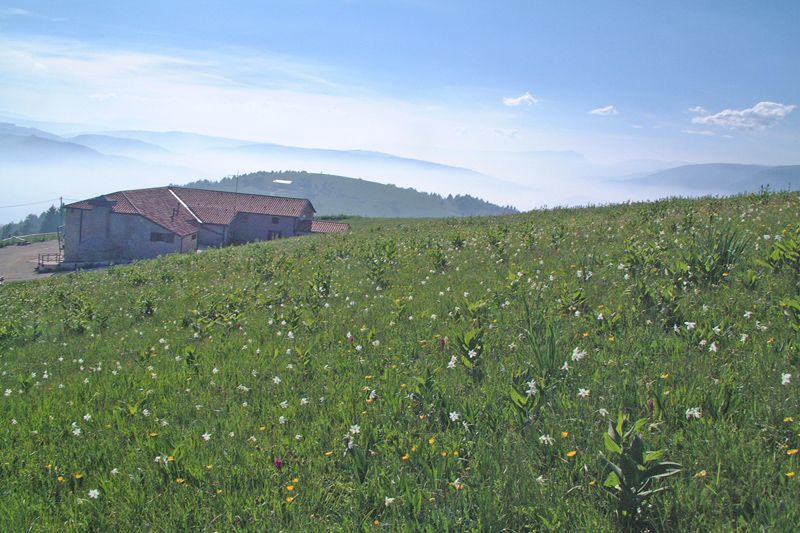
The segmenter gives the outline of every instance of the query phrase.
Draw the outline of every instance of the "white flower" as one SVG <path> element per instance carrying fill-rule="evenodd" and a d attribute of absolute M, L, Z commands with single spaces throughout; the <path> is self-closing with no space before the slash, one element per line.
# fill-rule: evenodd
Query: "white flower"
<path fill-rule="evenodd" d="M 145 409 L 142 410 L 142 414 L 144 417 L 148 417 L 151 414 L 149 410 L 145 408 Z"/>
<path fill-rule="evenodd" d="M 214 374 L 217 374 L 219 371 L 220 370 L 216 367 L 215 366 L 212 370 L 213 375 Z"/>
<path fill-rule="evenodd" d="M 204 441 L 209 441 L 211 437 L 211 434 L 206 432 L 207 433 L 202 434 L 202 437 Z"/>
<path fill-rule="evenodd" d="M 693 418 L 696 419 L 700 419 L 702 415 L 701 411 L 699 407 L 692 407 L 687 409 L 685 414 L 687 419 L 690 420 Z"/>
<path fill-rule="evenodd" d="M 538 392 L 537 385 L 536 381 L 533 379 L 531 381 L 527 382 L 528 389 L 527 390 L 527 394 L 528 396 L 532 396 L 536 394 Z"/>
<path fill-rule="evenodd" d="M 284 400 L 285 401 L 280 402 L 280 406 L 285 409 L 288 408 L 288 401 Z"/>
<path fill-rule="evenodd" d="M 91 420 L 91 415 L 87 413 L 83 416 L 83 420 L 87 422 Z"/>
<path fill-rule="evenodd" d="M 72 431 L 73 435 L 76 436 L 80 436 L 82 432 L 81 428 L 77 427 L 78 426 L 73 426 Z"/>
<path fill-rule="evenodd" d="M 548 434 L 546 435 L 541 435 L 539 438 L 540 443 L 548 445 L 553 445 L 555 441 L 555 439 Z"/>
<path fill-rule="evenodd" d="M 684 322 L 685 327 L 686 325 L 687 330 L 692 330 L 696 328 L 696 322 Z"/>
<path fill-rule="evenodd" d="M 573 350 L 571 358 L 573 362 L 577 362 L 584 358 L 587 354 L 586 351 L 585 351 L 578 347 L 577 347 Z"/>
<path fill-rule="evenodd" d="M 753 313 L 754 312 L 747 310 L 743 315 L 744 318 L 748 319 L 752 317 Z"/>
<path fill-rule="evenodd" d="M 304 397 L 303 396 L 300 400 L 300 405 L 307 405 L 308 403 L 308 398 Z"/>
<path fill-rule="evenodd" d="M 119 474 L 119 472 L 118 468 L 114 468 L 110 471 L 111 475 L 113 475 L 114 476 Z"/>
<path fill-rule="evenodd" d="M 788 385 L 792 383 L 792 374 L 788 373 L 783 373 L 781 379 L 781 384 L 784 385 Z"/>
<path fill-rule="evenodd" d="M 741 334 L 740 338 L 740 342 L 742 343 L 746 343 L 749 338 L 749 335 L 747 334 Z"/>
<path fill-rule="evenodd" d="M 563 366 L 562 364 L 561 370 L 565 372 L 569 371 L 570 368 L 568 362 L 566 361 L 564 361 Z"/>
<path fill-rule="evenodd" d="M 380 345 L 380 341 L 376 339 L 372 343 L 373 347 L 378 347 Z"/>
<path fill-rule="evenodd" d="M 291 340 L 293 340 L 295 337 L 293 332 L 292 331 L 288 331 L 290 332 L 287 332 L 286 337 Z"/>
<path fill-rule="evenodd" d="M 451 421 L 455 422 L 455 421 L 459 420 L 460 416 L 461 415 L 457 412 L 454 411 L 449 413 L 449 417 Z"/>
<path fill-rule="evenodd" d="M 470 359 L 472 359 L 476 358 L 478 354 L 477 353 L 475 350 L 469 350 L 468 355 Z"/>
<path fill-rule="evenodd" d="M 447 368 L 452 369 L 454 369 L 456 365 L 457 361 L 457 357 L 454 355 L 453 355 L 447 365 Z"/>
<path fill-rule="evenodd" d="M 98 499 L 99 495 L 99 491 L 96 489 L 92 489 L 88 491 L 88 494 L 89 498 L 94 499 Z"/>
<path fill-rule="evenodd" d="M 349 429 L 350 434 L 356 434 L 360 433 L 361 430 L 360 425 L 356 424 L 357 425 L 351 425 Z"/>
<path fill-rule="evenodd" d="M 715 352 L 715 354 L 718 350 L 718 346 L 716 340 L 709 345 L 709 352 Z"/>
<path fill-rule="evenodd" d="M 395 502 L 396 498 L 392 497 L 385 497 L 385 498 L 384 502 L 387 507 Z"/>
<path fill-rule="evenodd" d="M 602 408 L 598 410 L 598 412 L 599 414 L 604 417 L 608 416 L 609 412 L 606 409 Z"/>
<path fill-rule="evenodd" d="M 277 376 L 274 376 L 272 382 L 277 385 L 281 383 L 282 379 Z"/>
<path fill-rule="evenodd" d="M 5 389 L 4 394 L 4 396 L 8 397 L 9 396 L 12 394 L 12 390 L 10 389 Z"/>
<path fill-rule="evenodd" d="M 590 389 L 583 388 L 579 388 L 578 395 L 579 397 L 584 398 L 588 397 L 590 394 Z"/>
<path fill-rule="evenodd" d="M 283 425 L 284 424 L 286 423 L 287 419 L 286 420 L 285 416 L 281 415 L 278 420 L 279 420 L 279 423 Z"/>

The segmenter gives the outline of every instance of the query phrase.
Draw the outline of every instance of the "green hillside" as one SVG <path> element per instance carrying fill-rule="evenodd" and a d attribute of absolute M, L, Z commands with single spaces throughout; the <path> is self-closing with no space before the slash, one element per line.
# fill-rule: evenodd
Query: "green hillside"
<path fill-rule="evenodd" d="M 132 265 L 0 286 L 0 476 L 3 482 L 0 524 L 2 531 L 106 530 L 127 531 L 433 531 L 792 530 L 800 521 L 800 389 L 800 198 L 795 192 L 542 211 L 503 217 L 433 220 L 355 220 L 351 233 L 295 238 L 144 261 Z"/>
<path fill-rule="evenodd" d="M 226 178 L 216 181 L 203 180 L 187 184 L 186 186 L 227 191 L 236 191 L 238 178 L 238 192 L 309 198 L 316 209 L 318 215 L 335 215 L 344 214 L 371 217 L 440 217 L 508 214 L 517 212 L 515 208 L 498 206 L 468 195 L 462 195 L 443 197 L 437 194 L 423 193 L 410 188 L 404 188 L 341 176 L 302 172 L 286 171 L 282 172 L 261 172 Z M 293 182 L 289 184 L 274 183 L 275 179 Z"/>

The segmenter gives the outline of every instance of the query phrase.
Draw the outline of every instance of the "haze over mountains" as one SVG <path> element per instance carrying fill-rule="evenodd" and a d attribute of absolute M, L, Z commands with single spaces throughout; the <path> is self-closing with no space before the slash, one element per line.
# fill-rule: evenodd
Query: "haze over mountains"
<path fill-rule="evenodd" d="M 60 196 L 74 200 L 116 190 L 217 179 L 226 175 L 268 171 L 307 171 L 309 175 L 324 174 L 350 177 L 441 195 L 469 195 L 499 205 L 510 205 L 522 210 L 545 205 L 570 205 L 646 199 L 675 195 L 735 194 L 768 186 L 776 190 L 799 187 L 800 165 L 780 166 L 717 164 L 692 165 L 679 162 L 645 160 L 625 161 L 612 165 L 597 165 L 575 151 L 482 152 L 476 169 L 373 151 L 307 148 L 180 132 L 125 131 L 53 133 L 44 129 L 0 122 L 0 177 L 3 189 L 1 205 L 25 204 Z M 0 211 L 0 223 L 18 219 L 39 208 L 24 206 Z M 332 205 L 329 212 L 344 212 Z"/>

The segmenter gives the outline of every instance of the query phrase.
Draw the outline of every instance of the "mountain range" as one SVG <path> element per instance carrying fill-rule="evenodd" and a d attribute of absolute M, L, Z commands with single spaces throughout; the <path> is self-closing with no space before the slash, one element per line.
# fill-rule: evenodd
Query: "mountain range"
<path fill-rule="evenodd" d="M 395 186 L 394 194 L 412 188 L 423 193 L 480 198 L 496 206 L 511 205 L 524 210 L 543 205 L 573 205 L 651 199 L 667 196 L 723 195 L 756 191 L 767 185 L 774 190 L 799 187 L 800 165 L 776 166 L 729 164 L 696 164 L 651 160 L 624 161 L 613 165 L 594 164 L 577 151 L 484 152 L 469 160 L 477 169 L 375 151 L 326 149 L 290 146 L 176 131 L 160 132 L 138 130 L 76 131 L 52 133 L 44 123 L 15 124 L 3 121 L 0 125 L 0 174 L 4 198 L 14 198 L 6 204 L 21 204 L 42 200 L 42 194 L 78 199 L 116 190 L 217 179 L 221 176 L 249 174 L 265 171 L 305 171 L 308 176 L 358 177 L 362 188 L 371 183 Z M 6 221 L 28 214 L 22 207 L 3 210 L 0 215 Z M 332 207 L 330 213 L 345 210 Z M 409 207 L 406 213 L 419 212 Z M 367 213 L 367 205 L 358 214 Z"/>

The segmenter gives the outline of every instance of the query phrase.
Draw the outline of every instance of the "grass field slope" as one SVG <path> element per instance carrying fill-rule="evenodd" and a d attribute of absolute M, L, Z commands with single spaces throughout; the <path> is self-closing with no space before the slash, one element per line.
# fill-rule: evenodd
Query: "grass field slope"
<path fill-rule="evenodd" d="M 299 238 L 162 258 L 110 269 L 0 286 L 0 529 L 4 531 L 103 530 L 303 531 L 742 530 L 791 531 L 800 521 L 800 382 L 800 198 L 796 193 L 762 194 L 719 199 L 684 199 L 580 209 L 557 209 L 503 217 L 430 220 L 356 220 L 350 234 Z"/>

